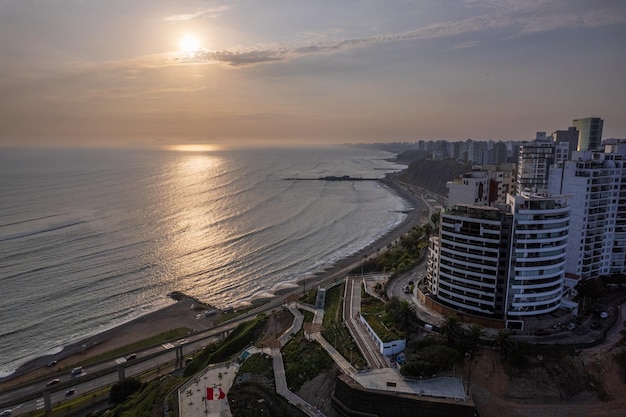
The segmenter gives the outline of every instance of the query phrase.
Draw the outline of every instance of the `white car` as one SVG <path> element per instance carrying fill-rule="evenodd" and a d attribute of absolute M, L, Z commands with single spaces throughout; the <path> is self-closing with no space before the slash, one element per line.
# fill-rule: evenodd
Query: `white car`
<path fill-rule="evenodd" d="M 5 410 L 0 413 L 0 417 L 6 417 L 11 415 L 12 411 L 11 409 L 7 409 Z"/>
<path fill-rule="evenodd" d="M 600 318 L 605 319 L 609 317 L 607 316 L 609 316 L 607 312 L 603 311 L 602 313 L 601 311 Z"/>

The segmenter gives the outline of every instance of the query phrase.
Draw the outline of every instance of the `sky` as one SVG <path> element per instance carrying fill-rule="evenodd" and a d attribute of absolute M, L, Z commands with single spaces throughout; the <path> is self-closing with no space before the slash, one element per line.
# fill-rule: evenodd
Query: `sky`
<path fill-rule="evenodd" d="M 429 140 L 531 140 L 537 131 L 567 129 L 576 117 L 603 117 L 605 138 L 626 138 L 626 0 L 253 0 L 208 1 L 111 0 L 0 0 L 0 146 L 162 146 L 174 144 L 284 144 L 382 142 Z"/>

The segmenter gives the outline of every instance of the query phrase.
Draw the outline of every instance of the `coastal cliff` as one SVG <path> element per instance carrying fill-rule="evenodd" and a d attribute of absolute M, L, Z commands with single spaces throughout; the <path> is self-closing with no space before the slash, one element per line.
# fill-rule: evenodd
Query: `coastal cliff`
<path fill-rule="evenodd" d="M 434 193 L 441 195 L 447 195 L 446 183 L 453 180 L 458 176 L 471 170 L 472 166 L 468 163 L 463 163 L 453 160 L 436 160 L 420 159 L 410 163 L 406 169 L 398 173 L 398 179 L 403 182 L 429 190 Z"/>

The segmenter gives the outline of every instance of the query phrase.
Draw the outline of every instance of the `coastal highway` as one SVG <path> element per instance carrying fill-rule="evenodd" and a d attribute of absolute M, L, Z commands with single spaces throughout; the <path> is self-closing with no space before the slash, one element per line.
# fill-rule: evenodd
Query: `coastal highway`
<path fill-rule="evenodd" d="M 0 393 L 0 409 L 13 409 L 13 415 L 18 415 L 33 411 L 44 407 L 43 395 L 46 390 L 50 393 L 51 404 L 55 405 L 61 402 L 115 383 L 119 381 L 120 369 L 122 369 L 125 377 L 136 376 L 154 370 L 159 374 L 171 372 L 174 368 L 177 347 L 182 347 L 184 355 L 189 355 L 221 339 L 225 333 L 237 325 L 233 323 L 218 329 L 212 329 L 211 334 L 195 335 L 190 335 L 189 339 L 185 339 L 152 347 L 137 353 L 136 359 L 128 360 L 122 357 L 105 361 L 89 366 L 84 366 L 84 372 L 74 376 L 68 371 L 54 375 L 45 380 L 34 381 L 30 384 Z M 49 386 L 45 385 L 52 379 L 59 379 L 59 383 Z M 73 390 L 74 394 L 68 395 L 68 390 Z"/>
<path fill-rule="evenodd" d="M 154 346 L 144 350 L 136 352 L 137 358 L 128 361 L 123 357 L 111 359 L 84 367 L 84 373 L 73 377 L 68 370 L 52 375 L 43 380 L 34 380 L 29 383 L 0 393 L 0 410 L 13 409 L 13 415 L 20 415 L 34 410 L 43 408 L 43 397 L 45 390 L 50 393 L 52 405 L 77 396 L 113 384 L 119 380 L 119 372 L 122 367 L 125 377 L 131 377 L 152 370 L 159 370 L 162 374 L 173 370 L 173 364 L 176 359 L 176 350 L 180 347 L 184 356 L 191 355 L 205 347 L 220 340 L 229 332 L 243 322 L 253 319 L 257 314 L 280 308 L 285 301 L 284 297 L 280 297 L 227 322 L 204 331 L 191 334 L 183 339 Z M 53 379 L 59 379 L 58 383 L 51 386 L 45 385 Z M 73 388 L 76 394 L 66 397 L 66 392 Z"/>

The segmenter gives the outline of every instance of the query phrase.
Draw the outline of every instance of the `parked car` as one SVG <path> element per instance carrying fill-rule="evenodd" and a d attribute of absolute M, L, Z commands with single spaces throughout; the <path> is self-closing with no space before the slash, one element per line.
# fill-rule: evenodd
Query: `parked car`
<path fill-rule="evenodd" d="M 604 311 L 600 313 L 600 318 L 604 319 L 608 318 L 609 314 L 605 311 Z"/>
<path fill-rule="evenodd" d="M 57 384 L 61 382 L 60 379 L 56 378 L 51 380 L 45 385 L 50 386 L 52 386 Z"/>
<path fill-rule="evenodd" d="M 533 333 L 537 336 L 545 336 L 550 334 L 550 332 L 546 329 L 538 329 Z"/>
<path fill-rule="evenodd" d="M 576 324 L 573 322 L 572 322 L 567 325 L 567 329 L 571 331 L 575 329 L 576 328 Z"/>

